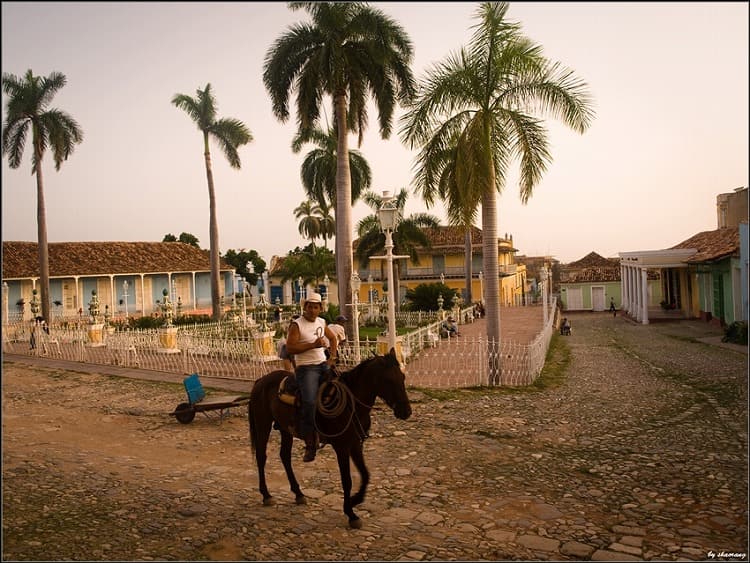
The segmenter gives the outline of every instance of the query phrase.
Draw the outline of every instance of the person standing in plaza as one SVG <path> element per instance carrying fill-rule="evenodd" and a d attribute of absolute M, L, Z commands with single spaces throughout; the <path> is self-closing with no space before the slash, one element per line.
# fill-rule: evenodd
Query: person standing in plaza
<path fill-rule="evenodd" d="M 303 462 L 314 461 L 318 444 L 318 439 L 314 422 L 318 389 L 322 378 L 329 374 L 331 366 L 335 364 L 338 354 L 338 340 L 336 336 L 326 324 L 325 320 L 319 317 L 322 305 L 322 299 L 319 293 L 311 293 L 304 302 L 302 316 L 292 321 L 289 328 L 286 345 L 288 353 L 294 356 L 296 366 L 295 370 L 296 380 L 301 393 L 300 422 L 300 434 L 305 441 L 306 446 Z M 325 351 L 330 344 L 330 353 L 327 359 Z"/>
<path fill-rule="evenodd" d="M 613 316 L 617 317 L 616 316 L 616 311 L 617 311 L 613 297 L 611 297 L 610 304 L 610 309 L 609 307 L 610 312 L 613 312 Z"/>

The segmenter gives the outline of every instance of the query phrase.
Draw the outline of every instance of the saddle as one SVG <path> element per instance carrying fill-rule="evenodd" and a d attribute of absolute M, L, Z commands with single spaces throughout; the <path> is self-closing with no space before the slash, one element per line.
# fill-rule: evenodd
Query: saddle
<path fill-rule="evenodd" d="M 299 388 L 294 375 L 293 374 L 285 377 L 281 382 L 278 389 L 278 398 L 284 403 L 296 407 L 298 407 L 300 403 L 300 395 Z"/>
<path fill-rule="evenodd" d="M 300 392 L 299 387 L 294 374 L 290 374 L 283 378 L 278 389 L 278 397 L 282 402 L 295 408 L 299 406 L 301 402 Z M 334 373 L 333 377 L 330 376 L 325 378 L 321 381 L 321 385 L 323 385 L 339 375 L 335 369 L 330 370 Z"/>
<path fill-rule="evenodd" d="M 300 434 L 297 427 L 298 421 L 298 409 L 301 404 L 301 395 L 299 387 L 294 374 L 290 374 L 283 378 L 278 389 L 278 397 L 281 402 L 294 408 L 294 426 L 290 428 L 289 432 L 298 437 Z M 330 386 L 327 392 L 322 393 L 321 402 L 323 405 L 327 405 L 337 397 L 333 386 Z M 334 375 L 326 377 L 322 380 L 320 385 L 324 386 L 335 378 L 339 376 L 338 371 L 332 370 Z M 274 421 L 273 429 L 280 429 L 278 423 Z M 325 439 L 321 437 L 321 443 L 326 443 Z"/>

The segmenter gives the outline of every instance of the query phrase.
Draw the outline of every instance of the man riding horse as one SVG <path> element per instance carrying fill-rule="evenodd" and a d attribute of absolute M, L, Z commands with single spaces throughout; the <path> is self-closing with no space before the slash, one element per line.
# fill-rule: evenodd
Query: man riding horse
<path fill-rule="evenodd" d="M 318 444 L 318 438 L 315 431 L 314 420 L 318 390 L 321 380 L 328 375 L 331 367 L 336 364 L 338 340 L 323 319 L 319 317 L 322 306 L 322 300 L 320 294 L 312 292 L 304 302 L 302 316 L 292 321 L 289 328 L 286 344 L 288 353 L 294 356 L 296 368 L 295 373 L 297 383 L 301 393 L 300 423 L 299 421 L 300 433 L 305 441 L 306 446 L 303 462 L 314 461 Z M 326 360 L 325 349 L 330 346 L 330 356 Z"/>

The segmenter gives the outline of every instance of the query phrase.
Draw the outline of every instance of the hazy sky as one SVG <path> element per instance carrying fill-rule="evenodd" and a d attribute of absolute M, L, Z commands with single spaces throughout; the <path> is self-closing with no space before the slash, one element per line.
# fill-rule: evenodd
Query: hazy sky
<path fill-rule="evenodd" d="M 49 241 L 161 241 L 165 234 L 192 233 L 208 249 L 208 199 L 201 134 L 186 114 L 169 103 L 176 92 L 192 95 L 210 81 L 218 103 L 218 116 L 242 119 L 250 128 L 255 140 L 241 149 L 242 170 L 233 170 L 216 146 L 212 151 L 222 254 L 229 249 L 256 249 L 266 261 L 308 242 L 300 236 L 292 210 L 305 198 L 298 171 L 309 145 L 297 156 L 290 151 L 297 116 L 284 125 L 275 119 L 262 80 L 262 64 L 268 48 L 291 24 L 308 19 L 305 11 L 290 11 L 284 3 L 190 3 L 2 2 L 2 72 L 21 76 L 30 68 L 36 76 L 61 71 L 69 81 L 50 104 L 71 114 L 83 128 L 85 139 L 57 173 L 48 154 L 44 170 Z M 509 16 L 554 59 L 573 69 L 591 87 L 597 116 L 586 134 L 574 133 L 555 121 L 548 121 L 553 162 L 526 207 L 520 203 L 515 170 L 499 200 L 499 232 L 512 234 L 521 255 L 552 255 L 566 263 L 592 252 L 615 257 L 618 252 L 667 248 L 700 231 L 716 228 L 715 196 L 748 185 L 748 3 L 510 3 Z M 413 73 L 420 80 L 426 68 L 469 42 L 476 3 L 377 3 L 373 4 L 400 22 L 411 38 L 415 51 Z M 36 241 L 36 195 L 28 142 L 21 167 L 13 171 L 2 158 L 2 239 Z M 414 154 L 399 141 L 397 121 L 389 141 L 379 137 L 375 110 L 370 110 L 370 123 L 361 150 L 373 170 L 373 188 L 378 192 L 411 186 Z M 406 214 L 427 210 L 414 194 L 406 206 Z M 355 223 L 371 211 L 361 202 L 352 210 Z M 428 210 L 445 220 L 441 205 Z"/>

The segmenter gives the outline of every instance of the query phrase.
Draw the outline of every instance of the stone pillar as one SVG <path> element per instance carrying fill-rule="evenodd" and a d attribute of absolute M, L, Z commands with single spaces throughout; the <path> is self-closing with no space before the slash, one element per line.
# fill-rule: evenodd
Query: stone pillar
<path fill-rule="evenodd" d="M 621 269 L 621 309 L 626 312 L 628 308 L 628 296 L 626 280 L 626 267 L 622 263 L 620 267 Z"/>

